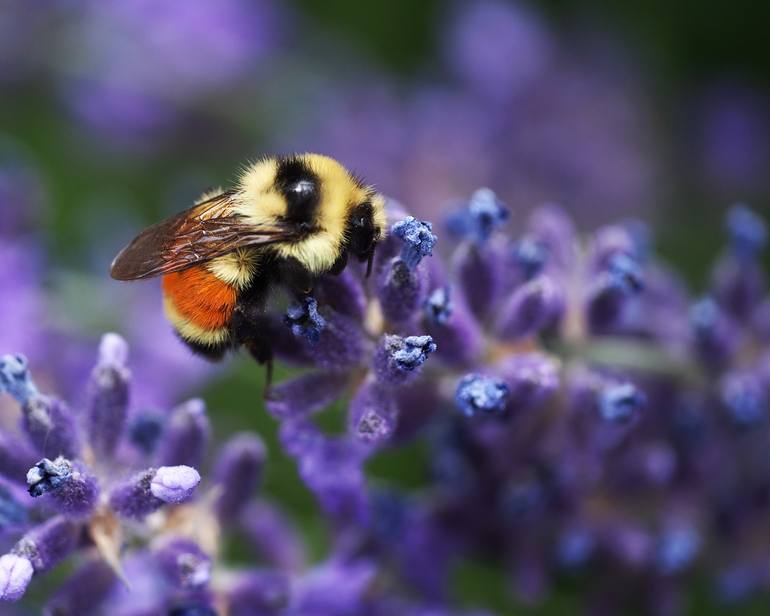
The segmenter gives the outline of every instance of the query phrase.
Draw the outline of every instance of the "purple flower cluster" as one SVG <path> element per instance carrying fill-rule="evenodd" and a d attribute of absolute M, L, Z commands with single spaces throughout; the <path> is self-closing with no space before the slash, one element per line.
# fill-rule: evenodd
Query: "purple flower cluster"
<path fill-rule="evenodd" d="M 602 613 L 619 613 L 642 599 L 653 612 L 681 604 L 683 583 L 694 570 L 714 577 L 719 600 L 734 601 L 767 584 L 765 563 L 770 545 L 760 542 L 770 471 L 766 458 L 770 396 L 767 345 L 770 340 L 770 303 L 760 259 L 768 237 L 764 222 L 744 205 L 733 206 L 725 219 L 729 246 L 716 265 L 707 297 L 691 299 L 678 278 L 653 257 L 649 230 L 636 220 L 601 228 L 582 238 L 565 212 L 553 204 L 540 207 L 511 235 L 507 208 L 487 189 L 478 190 L 447 222 L 447 234 L 456 244 L 445 262 L 429 257 L 436 238 L 429 225 L 408 217 L 395 224 L 377 256 L 370 284 L 351 271 L 321 281 L 313 297 L 288 311 L 279 355 L 312 371 L 273 387 L 266 407 L 281 423 L 282 445 L 296 459 L 301 477 L 325 509 L 348 532 L 354 526 L 377 559 L 395 562 L 401 582 L 438 604 L 451 600 L 449 577 L 452 564 L 481 554 L 508 570 L 518 599 L 537 603 L 562 576 L 591 571 L 589 603 Z M 365 463 L 380 452 L 418 439 L 430 443 L 429 481 L 417 495 L 382 489 L 367 482 Z M 350 398 L 346 434 L 326 435 L 309 419 L 343 392 Z M 605 590 L 613 583 L 638 585 L 644 591 L 624 597 Z M 729 583 L 739 573 L 752 583 Z M 391 215 L 402 217 L 391 203 Z"/>

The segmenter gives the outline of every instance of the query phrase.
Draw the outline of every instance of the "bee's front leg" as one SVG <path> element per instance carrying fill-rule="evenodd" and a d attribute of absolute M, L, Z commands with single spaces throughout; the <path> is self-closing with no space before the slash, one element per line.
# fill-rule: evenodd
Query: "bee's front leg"
<path fill-rule="evenodd" d="M 300 297 L 311 295 L 315 284 L 316 278 L 311 272 L 296 259 L 292 258 L 287 258 L 280 261 L 277 274 L 282 285 L 294 295 Z"/>
<path fill-rule="evenodd" d="M 266 365 L 266 381 L 265 396 L 267 396 L 272 383 L 273 371 L 273 354 L 271 342 L 269 338 L 266 317 L 257 307 L 246 304 L 239 304 L 235 309 L 231 318 L 230 325 L 231 340 L 236 347 L 243 346 L 255 360 L 257 363 Z"/>

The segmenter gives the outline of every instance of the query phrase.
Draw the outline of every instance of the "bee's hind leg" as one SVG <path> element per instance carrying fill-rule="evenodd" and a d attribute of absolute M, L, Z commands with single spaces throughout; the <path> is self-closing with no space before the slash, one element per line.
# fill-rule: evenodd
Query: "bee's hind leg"
<path fill-rule="evenodd" d="M 267 329 L 261 315 L 251 315 L 241 306 L 237 306 L 230 321 L 231 338 L 234 344 L 245 348 L 258 364 L 266 366 L 266 376 L 264 396 L 268 397 L 273 378 L 273 355 L 272 346 L 267 334 Z"/>

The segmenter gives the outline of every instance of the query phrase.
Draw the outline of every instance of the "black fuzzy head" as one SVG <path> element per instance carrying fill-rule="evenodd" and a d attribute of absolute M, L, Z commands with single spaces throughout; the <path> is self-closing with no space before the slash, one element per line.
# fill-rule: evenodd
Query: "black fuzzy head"
<path fill-rule="evenodd" d="M 289 157 L 279 161 L 275 181 L 277 187 L 287 201 L 286 219 L 309 231 L 313 228 L 320 199 L 320 180 L 301 157 Z"/>

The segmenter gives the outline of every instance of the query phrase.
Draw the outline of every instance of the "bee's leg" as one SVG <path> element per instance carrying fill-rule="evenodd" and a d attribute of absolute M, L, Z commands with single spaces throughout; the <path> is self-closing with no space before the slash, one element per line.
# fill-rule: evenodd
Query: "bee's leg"
<path fill-rule="evenodd" d="M 315 276 L 295 258 L 287 258 L 281 260 L 277 265 L 278 270 L 277 275 L 281 283 L 291 292 L 296 296 L 300 297 L 311 295 L 315 284 Z"/>
<path fill-rule="evenodd" d="M 266 365 L 266 386 L 265 393 L 266 397 L 272 383 L 273 371 L 273 355 L 271 343 L 268 337 L 268 331 L 264 316 L 261 311 L 252 306 L 250 310 L 248 305 L 242 304 L 236 307 L 231 318 L 230 325 L 231 340 L 235 346 L 243 346 L 255 360 L 257 363 Z"/>

